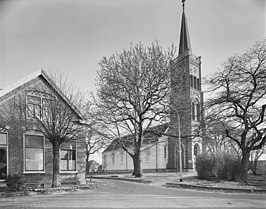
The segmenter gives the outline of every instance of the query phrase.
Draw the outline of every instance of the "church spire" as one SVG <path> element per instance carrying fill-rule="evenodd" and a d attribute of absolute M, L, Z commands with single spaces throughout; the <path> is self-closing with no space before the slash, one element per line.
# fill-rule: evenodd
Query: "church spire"
<path fill-rule="evenodd" d="M 179 52 L 178 56 L 179 56 L 187 51 L 191 52 L 190 37 L 189 39 L 188 27 L 186 18 L 185 13 L 185 0 L 182 0 L 183 14 L 182 12 L 181 28 L 180 39 L 179 48 Z"/>

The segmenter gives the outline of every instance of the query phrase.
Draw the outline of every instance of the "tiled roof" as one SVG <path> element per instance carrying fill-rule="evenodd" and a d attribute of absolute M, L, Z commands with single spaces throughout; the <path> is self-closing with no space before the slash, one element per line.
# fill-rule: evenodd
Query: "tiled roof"
<path fill-rule="evenodd" d="M 168 124 L 161 124 L 163 125 L 159 125 L 152 127 L 149 129 L 144 133 L 144 137 L 143 144 L 147 144 L 158 141 L 158 138 L 164 134 L 168 127 Z M 111 151 L 119 149 L 124 145 L 125 147 L 129 147 L 133 145 L 134 139 L 134 135 L 127 135 L 120 138 L 117 138 L 111 142 L 111 144 L 103 151 L 106 152 Z"/>

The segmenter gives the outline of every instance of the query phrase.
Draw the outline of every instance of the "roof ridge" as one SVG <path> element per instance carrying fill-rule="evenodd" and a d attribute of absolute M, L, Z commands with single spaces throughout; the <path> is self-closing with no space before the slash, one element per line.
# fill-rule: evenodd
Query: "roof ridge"
<path fill-rule="evenodd" d="M 26 83 L 34 78 L 39 76 L 40 75 L 41 75 L 43 70 L 41 69 L 37 70 L 39 71 L 34 71 L 34 72 L 24 77 L 16 82 L 15 82 L 11 84 L 10 84 L 1 90 L 0 91 L 0 97 L 1 97 L 17 88 L 22 85 Z"/>
<path fill-rule="evenodd" d="M 126 143 L 125 146 L 129 145 L 127 144 L 132 142 L 130 141 L 132 140 L 127 141 L 126 139 L 130 139 L 133 135 L 134 134 L 127 134 L 129 135 L 125 135 L 119 138 L 119 137 L 113 140 L 106 148 L 103 152 L 119 149 L 117 148 L 121 147 L 120 144 L 124 142 Z M 162 123 L 164 124 L 159 124 L 152 127 L 151 127 L 147 130 L 146 131 L 144 134 L 144 135 L 147 134 L 152 134 L 158 138 L 162 136 L 158 136 L 155 132 L 149 132 L 148 130 L 151 130 L 157 127 L 164 127 L 164 131 L 163 132 L 167 131 L 168 125 L 170 123 Z M 145 136 L 143 141 L 144 143 L 146 142 L 145 140 Z M 149 138 L 149 135 L 148 136 Z"/>
<path fill-rule="evenodd" d="M 44 69 L 40 69 L 36 71 L 23 78 L 16 82 L 12 84 L 1 90 L 0 91 L 0 98 L 9 93 L 35 78 L 42 76 L 55 90 L 59 95 L 71 108 L 78 116 L 81 119 L 83 119 L 83 117 L 79 110 L 75 107 L 75 106 L 56 84 L 49 76 Z"/>

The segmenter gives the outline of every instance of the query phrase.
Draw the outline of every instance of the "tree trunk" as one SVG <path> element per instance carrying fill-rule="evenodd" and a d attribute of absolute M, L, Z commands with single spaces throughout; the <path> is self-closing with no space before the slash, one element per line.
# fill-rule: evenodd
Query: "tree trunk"
<path fill-rule="evenodd" d="M 89 162 L 88 164 L 89 160 L 89 154 L 90 156 L 89 151 L 86 151 L 86 173 L 87 175 L 90 171 L 89 170 Z"/>
<path fill-rule="evenodd" d="M 242 158 L 241 162 L 240 175 L 240 180 L 241 182 L 246 184 L 247 182 L 247 176 L 248 172 L 249 164 L 250 151 L 246 150 L 247 149 L 242 149 Z"/>
<path fill-rule="evenodd" d="M 135 157 L 132 157 L 133 161 L 133 171 L 132 175 L 135 176 L 136 175 L 137 161 L 136 162 Z"/>
<path fill-rule="evenodd" d="M 135 177 L 142 177 L 143 173 L 142 174 L 141 160 L 139 160 L 141 159 L 137 160 L 136 164 Z"/>
<path fill-rule="evenodd" d="M 140 152 L 136 152 L 133 158 L 133 159 L 134 168 L 133 175 L 135 175 L 135 177 L 142 177 L 143 173 L 142 174 L 141 159 Z"/>
<path fill-rule="evenodd" d="M 55 187 L 60 187 L 60 182 L 59 165 L 59 161 L 60 163 L 59 153 L 60 145 L 58 141 L 56 140 L 53 144 L 52 142 L 53 148 L 53 178 L 52 185 L 53 189 Z"/>

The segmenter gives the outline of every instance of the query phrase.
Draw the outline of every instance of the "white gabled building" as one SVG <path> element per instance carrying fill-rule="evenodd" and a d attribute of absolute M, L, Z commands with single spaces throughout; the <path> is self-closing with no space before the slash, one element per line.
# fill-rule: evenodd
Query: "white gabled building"
<path fill-rule="evenodd" d="M 144 172 L 159 172 L 166 171 L 166 167 L 168 160 L 168 136 L 163 134 L 159 137 L 155 134 L 147 134 L 144 138 L 144 143 L 142 149 L 141 155 L 142 163 L 142 168 Z M 130 150 L 131 145 L 132 141 L 130 136 L 124 136 L 123 138 L 114 140 L 104 151 L 102 154 L 102 160 L 103 172 L 109 173 L 113 173 L 132 172 L 133 170 L 133 160 L 129 154 L 121 148 L 121 143 L 124 143 L 126 147 Z M 163 131 L 166 131 L 166 126 Z"/>

